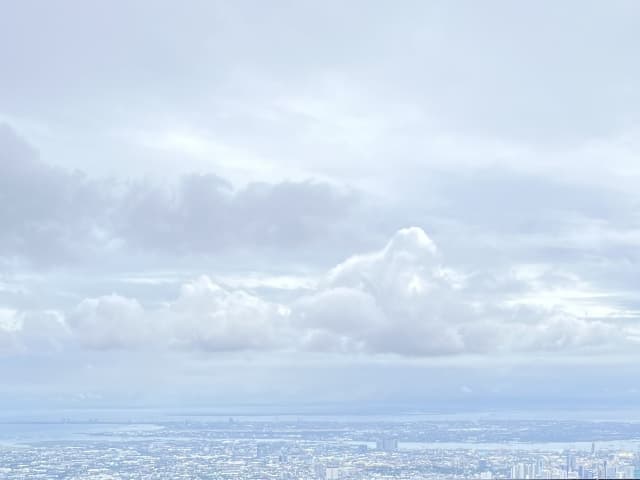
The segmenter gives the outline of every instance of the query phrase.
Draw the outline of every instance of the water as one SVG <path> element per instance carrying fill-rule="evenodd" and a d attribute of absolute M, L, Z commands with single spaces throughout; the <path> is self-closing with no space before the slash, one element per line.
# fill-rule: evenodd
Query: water
<path fill-rule="evenodd" d="M 0 444 L 11 445 L 49 441 L 96 441 L 149 440 L 153 438 L 170 438 L 163 435 L 164 424 L 213 422 L 226 423 L 231 417 L 235 422 L 248 423 L 266 423 L 329 422 L 349 424 L 366 423 L 377 425 L 399 423 L 460 421 L 529 420 L 619 421 L 627 423 L 640 421 L 640 412 L 634 410 L 614 411 L 494 412 L 468 412 L 457 414 L 424 413 L 418 412 L 387 415 L 271 415 L 231 415 L 219 412 L 149 409 L 102 409 L 94 410 L 22 411 L 5 411 L 0 414 Z M 579 451 L 590 451 L 591 440 L 560 442 L 468 442 L 399 442 L 400 450 L 468 449 L 485 450 L 525 450 L 558 451 L 569 449 Z M 640 440 L 635 438 L 600 441 L 596 438 L 598 448 L 603 449 L 637 451 L 640 447 Z M 332 442 L 375 447 L 375 442 L 339 440 L 326 440 Z M 257 441 L 300 441 L 299 437 L 258 438 Z M 212 440 L 229 441 L 230 438 L 208 438 Z M 174 431 L 170 439 L 180 440 Z"/>

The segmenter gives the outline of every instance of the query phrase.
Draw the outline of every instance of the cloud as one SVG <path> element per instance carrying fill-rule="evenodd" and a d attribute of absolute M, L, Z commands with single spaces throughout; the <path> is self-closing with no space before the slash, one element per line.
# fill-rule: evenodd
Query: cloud
<path fill-rule="evenodd" d="M 334 2 L 324 8 L 303 4 L 271 9 L 242 2 L 230 5 L 202 2 L 189 11 L 166 2 L 144 2 L 141 9 L 122 2 L 99 9 L 67 0 L 59 8 L 44 8 L 42 18 L 35 18 L 29 5 L 16 4 L 7 9 L 2 20 L 0 51 L 5 62 L 1 98 L 8 106 L 48 112 L 64 105 L 72 112 L 114 102 L 133 105 L 161 103 L 171 111 L 195 110 L 199 116 L 215 116 L 215 108 L 204 113 L 213 92 L 226 99 L 232 94 L 273 95 L 273 90 L 293 90 L 328 72 L 340 72 L 369 93 L 376 104 L 397 98 L 428 111 L 443 128 L 474 134 L 493 133 L 543 142 L 607 133 L 622 124 L 637 122 L 638 94 L 633 87 L 639 68 L 631 61 L 637 39 L 637 6 L 634 1 L 587 5 L 582 2 L 567 2 L 560 6 L 544 1 L 517 8 L 498 3 L 479 9 L 472 1 L 446 7 L 411 1 L 404 10 L 391 12 L 383 6 L 358 1 L 349 6 Z M 118 39 L 109 38 L 114 24 L 121 28 Z M 252 83 L 245 93 L 237 84 Z M 18 42 L 21 56 L 10 48 Z M 169 29 L 180 34 L 166 36 Z M 47 41 L 55 33 L 57 42 Z"/>
<path fill-rule="evenodd" d="M 69 345 L 70 334 L 63 315 L 56 311 L 19 311 L 5 308 L 0 310 L 0 353 L 9 354 L 21 353 L 26 354 L 44 351 L 61 351 Z"/>
<path fill-rule="evenodd" d="M 0 310 L 0 352 L 10 350 L 14 345 L 14 341 L 15 333 L 21 328 L 15 311 L 4 308 Z"/>
<path fill-rule="evenodd" d="M 90 180 L 81 173 L 50 166 L 41 162 L 34 150 L 17 136 L 8 126 L 0 124 L 0 217 L 0 256 L 7 260 L 28 259 L 36 263 L 65 263 L 76 257 L 77 251 L 84 251 L 94 243 L 104 243 L 102 238 L 105 218 L 108 211 L 108 200 L 112 193 L 107 183 Z"/>
<path fill-rule="evenodd" d="M 526 307 L 510 302 L 509 292 L 486 290 L 487 276 L 465 275 L 447 268 L 430 238 L 421 229 L 414 227 L 399 230 L 383 249 L 370 254 L 351 257 L 330 271 L 319 291 L 296 302 L 291 310 L 308 331 L 305 340 L 307 347 L 314 349 L 421 356 L 470 353 L 486 354 L 531 351 L 569 351 L 582 348 L 619 346 L 626 343 L 625 334 L 615 326 L 605 322 L 579 318 L 558 308 L 535 304 Z M 518 283 L 513 276 L 510 283 Z"/>
<path fill-rule="evenodd" d="M 212 281 L 209 277 L 203 276 L 183 285 L 177 298 L 156 307 L 143 307 L 137 300 L 115 294 L 82 300 L 66 317 L 66 323 L 76 344 L 88 349 L 108 350 L 137 349 L 144 350 L 173 349 L 185 351 L 227 352 L 249 350 L 269 350 L 287 346 L 291 339 L 284 338 L 289 310 L 282 305 L 264 300 L 242 290 L 226 288 Z"/>
<path fill-rule="evenodd" d="M 169 324 L 171 338 L 170 342 L 172 347 L 218 352 L 223 351 L 275 349 L 288 346 L 291 342 L 286 327 L 289 311 L 285 306 L 264 300 L 242 290 L 231 290 L 217 284 L 207 277 L 203 276 L 183 286 L 178 299 L 169 306 L 165 319 Z"/>
<path fill-rule="evenodd" d="M 132 247 L 149 248 L 170 253 L 187 254 L 209 253 L 225 249 L 285 250 L 317 242 L 319 237 L 330 238 L 348 227 L 348 217 L 357 200 L 355 193 L 321 182 L 308 181 L 298 182 L 283 182 L 275 184 L 253 183 L 239 190 L 234 190 L 230 183 L 214 175 L 189 175 L 181 178 L 176 189 L 169 190 L 137 183 L 132 185 L 127 193 L 116 222 L 117 233 Z"/>
<path fill-rule="evenodd" d="M 551 287 L 563 285 L 569 278 L 530 268 L 504 272 L 502 279 L 486 272 L 482 274 L 459 272 L 447 266 L 442 252 L 421 228 L 412 227 L 398 230 L 381 250 L 350 257 L 330 270 L 313 286 L 293 292 L 294 298 L 278 302 L 268 296 L 237 287 L 227 286 L 205 275 L 183 284 L 176 298 L 157 304 L 144 305 L 137 300 L 115 294 L 84 299 L 67 313 L 59 312 L 40 318 L 39 324 L 18 312 L 8 310 L 2 325 L 4 343 L 32 337 L 36 325 L 49 325 L 48 329 L 40 328 L 40 337 L 50 337 L 51 345 L 78 346 L 85 349 L 110 350 L 114 349 L 195 351 L 206 352 L 277 351 L 416 357 L 445 356 L 467 354 L 487 355 L 531 352 L 582 353 L 605 353 L 628 349 L 633 345 L 635 331 L 602 317 L 579 316 L 579 307 L 556 293 L 556 301 L 551 301 L 545 282 Z M 39 345 L 32 341 L 23 344 Z"/>
<path fill-rule="evenodd" d="M 573 376 L 548 368 L 548 363 L 581 363 L 587 355 L 595 359 L 578 391 L 623 381 L 621 373 L 601 365 L 621 359 L 627 376 L 635 376 L 640 314 L 640 189 L 640 63 L 633 61 L 640 38 L 639 2 L 531 2 L 527 4 L 408 1 L 402 9 L 390 9 L 382 2 L 290 2 L 286 4 L 196 1 L 189 7 L 165 0 L 109 1 L 5 2 L 0 20 L 0 123 L 0 161 L 0 365 L 6 388 L 22 383 L 35 390 L 45 381 L 62 390 L 65 375 L 79 374 L 77 384 L 121 384 L 131 362 L 149 363 L 154 383 L 165 385 L 163 355 L 175 370 L 206 360 L 228 379 L 226 390 L 249 391 L 259 381 L 284 395 L 299 387 L 299 372 L 275 382 L 253 369 L 226 371 L 226 361 L 252 357 L 271 364 L 290 358 L 341 364 L 330 373 L 332 389 L 305 372 L 320 395 L 345 395 L 367 375 L 373 398 L 402 396 L 393 387 L 403 368 L 380 378 L 380 365 L 458 365 L 492 365 L 520 361 L 541 366 L 536 380 L 511 378 L 519 387 L 506 392 L 536 396 Z M 439 371 L 457 392 L 463 384 L 478 394 L 488 382 L 459 378 L 454 368 Z M 417 368 L 405 382 L 423 390 L 425 371 Z M 104 369 L 77 373 L 101 357 Z M 208 370 L 197 387 L 212 381 Z M 366 375 L 359 366 L 372 360 Z M 182 370 L 172 384 L 183 382 Z"/>
<path fill-rule="evenodd" d="M 67 322 L 75 337 L 80 344 L 89 348 L 101 349 L 137 347 L 152 339 L 153 325 L 140 304 L 135 300 L 113 294 L 107 296 L 85 299 L 68 315 Z"/>
<path fill-rule="evenodd" d="M 0 261 L 25 263 L 38 266 L 76 264 L 94 265 L 110 255 L 116 258 L 155 252 L 161 254 L 169 262 L 178 257 L 234 251 L 256 254 L 267 251 L 274 255 L 286 256 L 293 249 L 309 250 L 319 243 L 338 245 L 359 233 L 350 219 L 359 201 L 358 195 L 350 189 L 319 181 L 267 183 L 251 183 L 237 190 L 226 180 L 211 174 L 187 174 L 166 185 L 138 180 L 98 180 L 89 178 L 82 173 L 48 165 L 39 160 L 37 153 L 8 127 L 3 124 L 0 128 L 0 164 L 3 174 L 0 178 Z"/>

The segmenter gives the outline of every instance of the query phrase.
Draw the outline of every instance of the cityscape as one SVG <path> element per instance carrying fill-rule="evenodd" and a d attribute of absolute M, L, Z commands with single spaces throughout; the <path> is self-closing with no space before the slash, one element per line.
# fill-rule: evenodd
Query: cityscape
<path fill-rule="evenodd" d="M 284 416 L 211 417 L 197 416 L 153 422 L 85 420 L 66 418 L 46 423 L 2 423 L 0 445 L 0 479 L 267 479 L 292 480 L 440 479 L 624 479 L 640 477 L 640 423 L 611 422 L 473 419 L 469 420 L 446 420 L 386 416 L 302 417 Z"/>

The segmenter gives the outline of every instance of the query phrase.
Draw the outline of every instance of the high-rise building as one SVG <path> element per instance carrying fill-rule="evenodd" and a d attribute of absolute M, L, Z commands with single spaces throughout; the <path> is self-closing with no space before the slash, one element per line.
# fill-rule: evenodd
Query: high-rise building
<path fill-rule="evenodd" d="M 584 467 L 581 466 L 581 470 L 579 472 L 579 478 L 587 480 L 591 480 L 595 478 L 594 471 L 588 468 Z"/>
<path fill-rule="evenodd" d="M 397 439 L 389 437 L 384 437 L 377 440 L 376 445 L 377 450 L 389 452 L 396 451 L 398 450 L 398 443 Z"/>
<path fill-rule="evenodd" d="M 574 455 L 570 452 L 567 453 L 566 462 L 566 468 L 567 478 L 569 477 L 569 473 L 575 471 L 576 469 L 576 460 L 575 455 Z"/>
<path fill-rule="evenodd" d="M 517 464 L 512 466 L 511 473 L 511 478 L 514 479 L 523 479 L 527 478 L 526 472 L 525 465 L 524 463 L 519 463 Z"/>
<path fill-rule="evenodd" d="M 339 479 L 341 475 L 341 471 L 340 467 L 336 464 L 331 464 L 326 466 L 325 473 L 325 480 L 337 480 Z"/>
<path fill-rule="evenodd" d="M 318 480 L 325 480 L 326 476 L 326 468 L 324 464 L 320 463 L 316 463 L 315 465 L 314 463 L 314 470 L 315 478 Z"/>
<path fill-rule="evenodd" d="M 634 466 L 632 465 L 627 465 L 625 466 L 620 468 L 619 475 L 619 477 L 627 479 L 635 478 L 639 478 L 636 475 L 636 471 Z"/>
<path fill-rule="evenodd" d="M 268 456 L 271 451 L 270 446 L 266 443 L 258 443 L 256 447 L 256 457 L 259 458 L 263 458 L 267 456 Z"/>

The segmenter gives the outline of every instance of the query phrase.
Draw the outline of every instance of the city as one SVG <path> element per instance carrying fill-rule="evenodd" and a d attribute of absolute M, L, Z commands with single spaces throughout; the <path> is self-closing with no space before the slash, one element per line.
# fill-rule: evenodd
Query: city
<path fill-rule="evenodd" d="M 83 421 L 66 418 L 45 424 L 3 424 L 0 445 L 0 478 L 5 479 L 235 479 L 318 479 L 323 480 L 468 478 L 473 479 L 568 479 L 637 478 L 640 474 L 640 423 L 567 421 L 481 420 L 414 420 L 390 416 L 370 417 L 193 417 L 149 423 L 124 422 L 103 422 L 96 418 Z M 588 442 L 587 437 L 600 440 Z"/>

